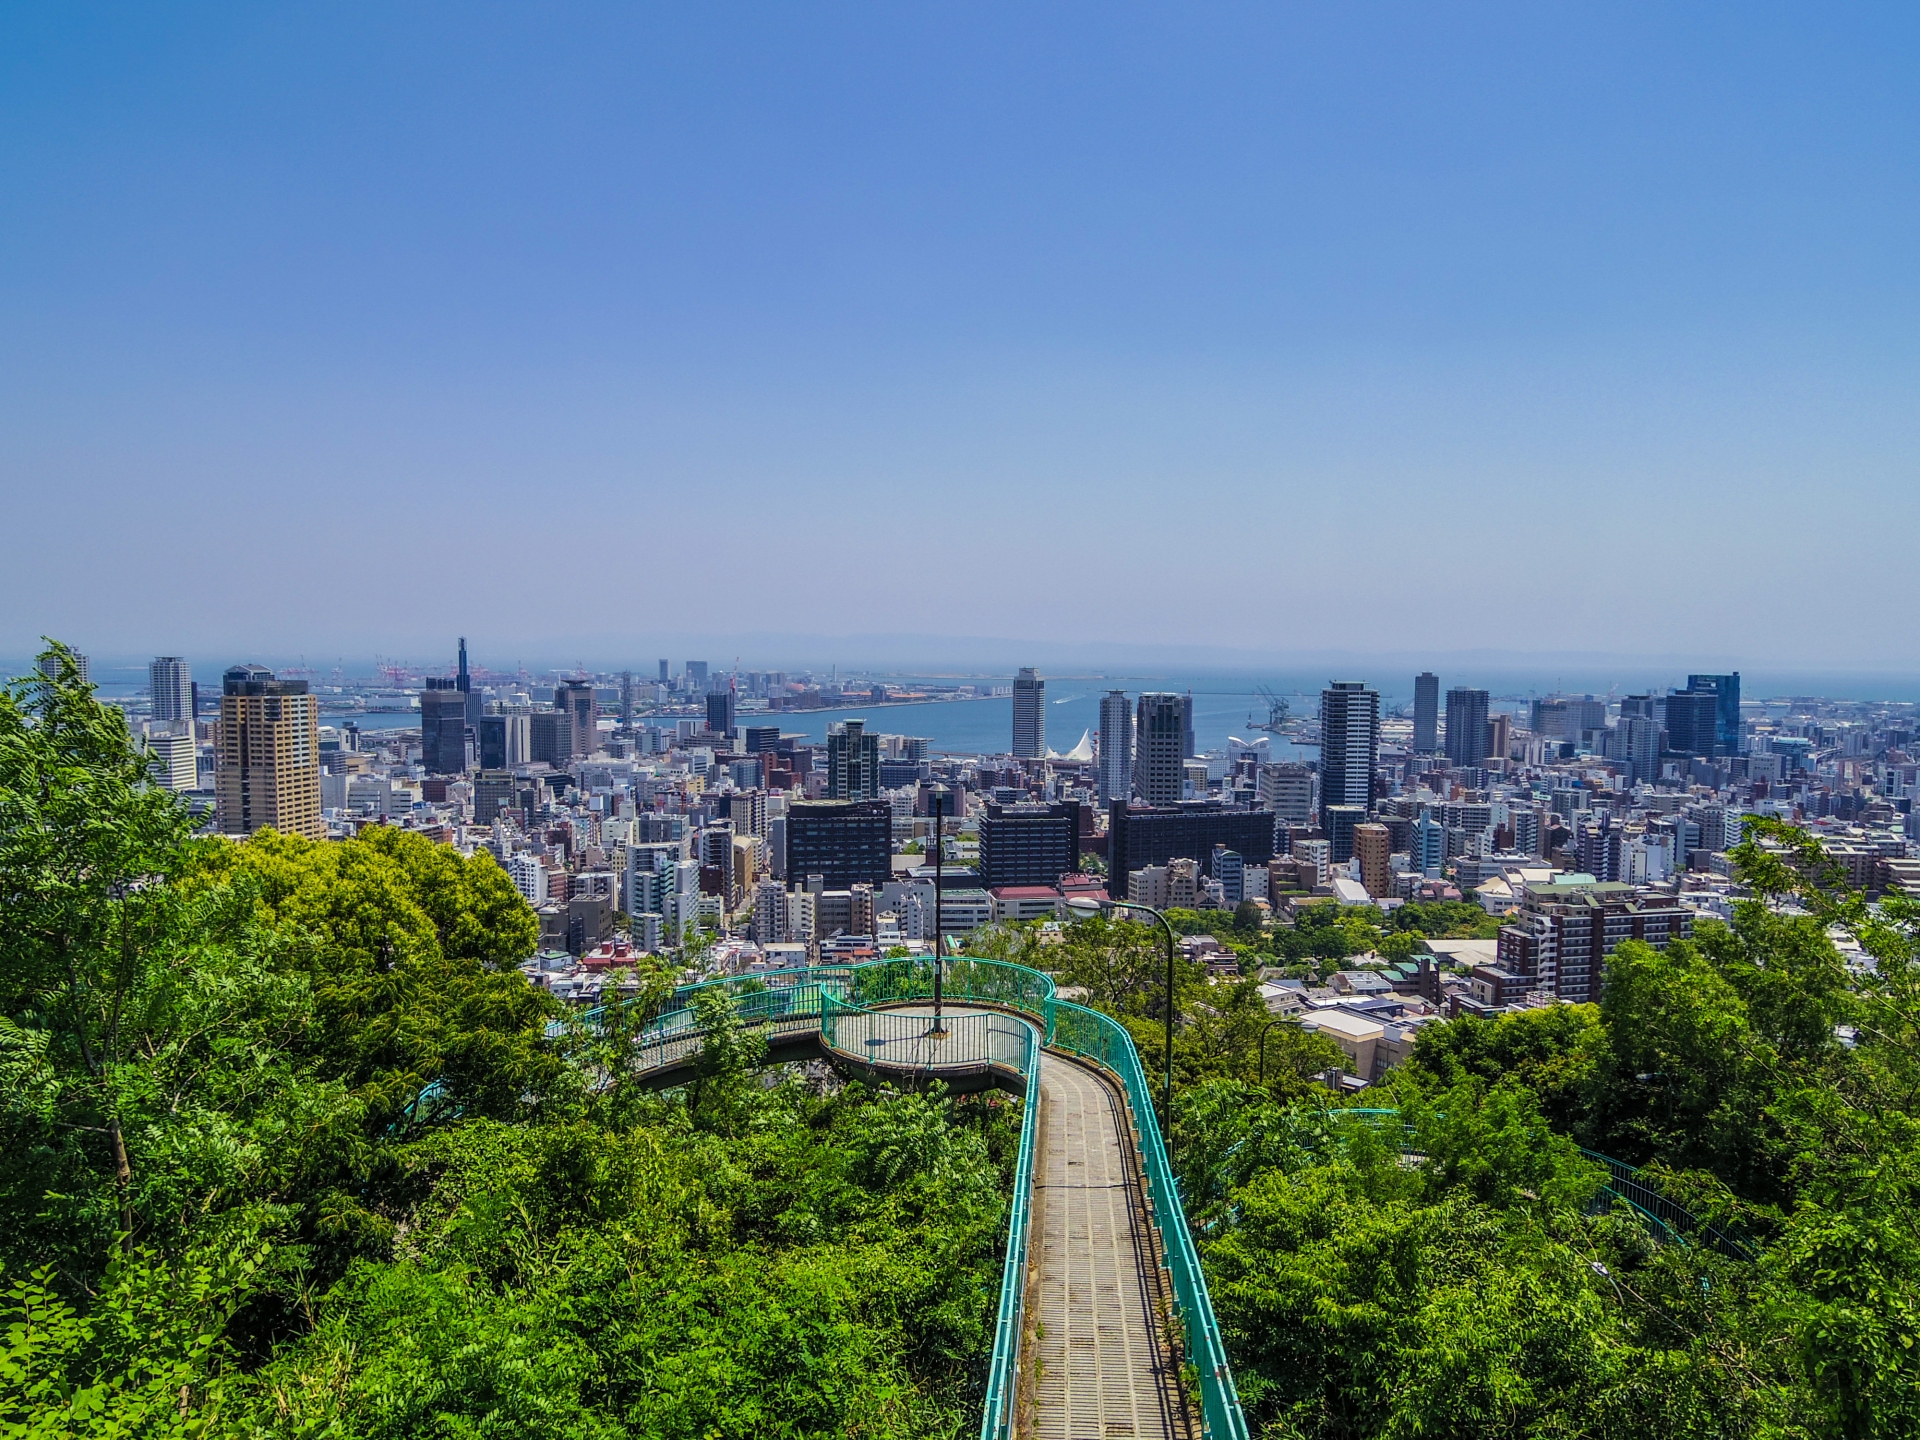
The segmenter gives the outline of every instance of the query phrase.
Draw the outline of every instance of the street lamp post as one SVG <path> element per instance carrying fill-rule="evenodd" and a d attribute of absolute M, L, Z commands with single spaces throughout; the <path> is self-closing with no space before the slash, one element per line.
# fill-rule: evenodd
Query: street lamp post
<path fill-rule="evenodd" d="M 946 785 L 937 784 L 930 788 L 929 797 L 935 821 L 935 861 L 936 883 L 934 935 L 935 963 L 934 990 L 934 1020 L 929 1035 L 944 1036 L 943 1009 L 944 938 L 943 925 L 943 873 L 944 847 L 942 822 L 945 806 L 952 792 Z"/>
<path fill-rule="evenodd" d="M 1275 1026 L 1291 1023 L 1298 1023 L 1293 1016 L 1283 1016 L 1269 1021 L 1262 1028 L 1259 1041 L 1259 1083 L 1264 1087 L 1264 1062 L 1265 1050 L 1268 1034 Z"/>
<path fill-rule="evenodd" d="M 1163 1085 L 1163 1108 L 1166 1118 L 1165 1144 L 1170 1158 L 1172 1154 L 1172 1111 L 1173 1051 L 1176 1005 L 1175 997 L 1177 940 L 1175 931 L 1166 916 L 1152 907 L 1132 901 L 1108 899 L 1105 909 L 1124 909 L 1144 912 L 1154 917 L 1165 930 L 1167 942 L 1165 1046 L 1165 1067 Z M 1089 917 L 1102 909 L 1101 902 L 1085 899 L 1068 901 L 1068 907 L 1073 913 Z"/>

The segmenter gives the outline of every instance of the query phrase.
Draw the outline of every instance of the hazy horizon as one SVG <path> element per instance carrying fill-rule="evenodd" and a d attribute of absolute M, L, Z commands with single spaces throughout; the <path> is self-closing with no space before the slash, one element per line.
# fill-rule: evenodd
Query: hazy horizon
<path fill-rule="evenodd" d="M 16 541 L 0 574 L 0 650 L 27 655 L 44 632 L 104 654 L 435 655 L 459 633 L 515 657 L 616 655 L 632 635 L 913 635 L 942 653 L 1001 635 L 1034 654 L 1475 652 L 1690 656 L 1787 672 L 1920 669 L 1920 576 L 1898 538 L 1920 532 L 1920 288 L 1911 258 L 1920 209 L 1920 13 L 1890 4 L 1814 12 L 1686 7 L 1041 7 L 506 11 L 423 5 L 121 10 L 15 7 L 0 35 L 0 489 Z"/>

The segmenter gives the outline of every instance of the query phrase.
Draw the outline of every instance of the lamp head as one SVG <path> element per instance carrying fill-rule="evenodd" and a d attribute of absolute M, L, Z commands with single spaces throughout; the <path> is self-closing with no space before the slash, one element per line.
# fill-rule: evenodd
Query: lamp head
<path fill-rule="evenodd" d="M 1088 919 L 1100 914 L 1103 908 L 1098 901 L 1086 897 L 1074 897 L 1066 900 L 1066 908 L 1076 919 Z"/>

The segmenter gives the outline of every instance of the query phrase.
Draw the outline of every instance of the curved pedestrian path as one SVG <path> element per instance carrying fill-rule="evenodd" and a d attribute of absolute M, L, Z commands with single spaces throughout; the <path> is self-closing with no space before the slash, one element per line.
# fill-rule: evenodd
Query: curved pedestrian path
<path fill-rule="evenodd" d="M 1137 1056 L 1127 1031 L 1108 1016 L 1055 999 L 1050 977 L 1003 961 L 951 961 L 939 1034 L 934 1031 L 930 962 L 885 961 L 710 982 L 729 991 L 737 1015 L 787 1050 L 811 1037 L 823 1056 L 844 1069 L 914 1084 L 938 1078 L 961 1090 L 993 1085 L 1025 1095 L 1025 1113 L 981 1436 L 986 1440 L 1022 1435 L 1042 1440 L 1243 1440 L 1247 1433 Z M 635 1070 L 667 1084 L 689 1069 L 702 1047 L 688 988 L 679 1008 L 657 1019 L 635 1040 Z M 1193 1394 L 1180 1384 L 1183 1359 L 1198 1381 Z"/>

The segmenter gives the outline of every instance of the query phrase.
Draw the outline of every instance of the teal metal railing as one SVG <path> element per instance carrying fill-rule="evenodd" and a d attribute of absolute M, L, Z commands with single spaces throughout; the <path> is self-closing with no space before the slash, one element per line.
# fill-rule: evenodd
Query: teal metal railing
<path fill-rule="evenodd" d="M 1048 1044 L 1098 1063 L 1119 1078 L 1131 1111 L 1138 1145 L 1171 1280 L 1187 1359 L 1197 1381 L 1206 1434 L 1213 1440 L 1244 1440 L 1248 1433 L 1226 1352 L 1152 1102 L 1152 1093 L 1130 1033 L 1119 1022 L 1101 1012 L 1069 1002 L 1053 1000 Z"/>
<path fill-rule="evenodd" d="M 1131 1035 L 1122 1024 L 1101 1012 L 1057 999 L 1051 976 L 1013 962 L 960 958 L 948 961 L 943 997 L 958 1005 L 990 1005 L 1029 1016 L 1046 1046 L 1095 1062 L 1117 1079 L 1127 1103 L 1172 1286 L 1177 1326 L 1198 1395 L 1207 1440 L 1246 1440 L 1247 1427 L 1153 1104 L 1153 1096 Z M 741 1018 L 781 1033 L 818 1026 L 827 1045 L 840 1051 L 842 1016 L 933 998 L 934 960 L 907 958 L 721 978 L 676 990 L 674 1007 L 645 1027 L 636 1043 L 642 1068 L 675 1064 L 697 1052 L 701 1039 L 691 1001 L 696 991 L 719 987 L 733 999 Z M 1033 1048 L 1026 1073 L 1028 1101 L 996 1330 L 982 1440 L 1000 1440 L 1010 1433 L 1017 1393 L 1038 1084 L 1038 1047 Z M 600 1016 L 590 1010 L 581 1019 L 592 1025 Z M 956 1014 L 949 1025 L 972 1020 Z M 983 1038 L 997 1033 L 983 1025 Z"/>

